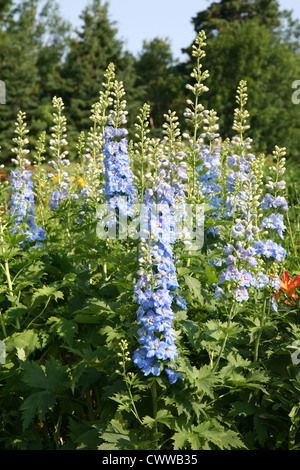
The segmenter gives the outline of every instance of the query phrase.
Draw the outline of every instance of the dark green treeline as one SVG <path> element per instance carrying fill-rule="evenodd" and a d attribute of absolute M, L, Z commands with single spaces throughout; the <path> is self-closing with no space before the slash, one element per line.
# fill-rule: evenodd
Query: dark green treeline
<path fill-rule="evenodd" d="M 59 6 L 52 0 L 0 0 L 0 78 L 5 84 L 6 104 L 0 104 L 0 162 L 10 163 L 15 118 L 20 109 L 26 112 L 30 133 L 30 146 L 34 146 L 41 132 L 45 130 L 49 132 L 52 122 L 52 96 L 62 96 L 68 121 L 69 141 L 76 142 L 80 131 L 90 129 L 90 107 L 97 101 L 106 68 L 110 62 L 114 62 L 118 79 L 124 82 L 128 107 L 128 129 L 133 132 L 136 115 L 146 101 L 151 107 L 151 130 L 153 135 L 160 135 L 165 113 L 170 109 L 177 111 L 183 131 L 186 125 L 183 116 L 187 94 L 185 86 L 189 81 L 192 68 L 191 45 L 181 44 L 186 56 L 185 62 L 179 62 L 173 55 L 169 38 L 157 38 L 143 43 L 137 56 L 126 50 L 115 25 L 110 19 L 108 2 L 93 0 L 81 13 L 81 27 L 74 31 L 69 23 L 61 16 Z M 300 77 L 299 39 L 300 28 L 290 12 L 280 10 L 276 0 L 223 0 L 212 4 L 191 19 L 196 34 L 203 29 L 207 37 L 206 55 L 202 66 L 211 73 L 206 83 L 210 90 L 203 96 L 203 105 L 218 112 L 221 136 L 231 137 L 236 88 L 242 78 L 248 83 L 250 121 L 251 127 L 250 134 L 259 150 L 269 154 L 276 145 L 287 147 L 288 158 L 300 161 L 300 106 L 294 98 L 299 96 L 293 85 Z"/>

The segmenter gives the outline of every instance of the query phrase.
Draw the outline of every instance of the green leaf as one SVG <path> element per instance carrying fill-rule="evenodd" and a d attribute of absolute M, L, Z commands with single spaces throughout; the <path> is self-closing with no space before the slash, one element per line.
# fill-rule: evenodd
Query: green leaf
<path fill-rule="evenodd" d="M 197 388 L 200 392 L 204 392 L 207 395 L 212 398 L 214 396 L 213 393 L 213 387 L 216 382 L 216 375 L 212 373 L 211 367 L 207 365 L 204 365 L 198 372 L 197 377 L 195 380 L 195 384 Z"/>
<path fill-rule="evenodd" d="M 14 333 L 9 337 L 5 339 L 6 352 L 9 353 L 16 349 L 22 349 L 26 352 L 27 356 L 33 352 L 37 349 L 41 349 L 44 345 L 47 334 L 39 333 L 33 330 L 26 330 L 20 333 L 18 332 Z"/>
<path fill-rule="evenodd" d="M 182 319 L 181 324 L 186 332 L 187 335 L 190 343 L 195 349 L 200 349 L 201 347 L 201 343 L 202 331 L 198 324 L 190 320 L 183 320 Z"/>
<path fill-rule="evenodd" d="M 211 285 L 218 282 L 218 279 L 215 273 L 214 268 L 210 265 L 206 264 L 205 269 L 206 277 L 208 285 Z"/>
<path fill-rule="evenodd" d="M 184 278 L 186 282 L 187 286 L 193 293 L 196 298 L 203 304 L 204 300 L 202 295 L 201 294 L 201 284 L 199 280 L 188 275 L 187 274 Z"/>
<path fill-rule="evenodd" d="M 60 386 L 64 383 L 66 378 L 65 373 L 68 367 L 69 366 L 62 366 L 60 362 L 53 357 L 51 357 L 49 361 L 46 361 L 45 365 L 40 365 L 33 361 L 26 361 L 22 362 L 23 373 L 21 377 L 22 381 L 31 387 L 36 388 L 54 391 L 56 387 Z"/>
<path fill-rule="evenodd" d="M 138 440 L 136 434 L 124 428 L 121 423 L 119 423 L 116 419 L 112 419 L 106 430 L 99 437 L 106 442 L 97 447 L 100 450 L 114 450 L 130 448 L 138 444 Z"/>
<path fill-rule="evenodd" d="M 38 302 L 36 302 L 38 299 L 40 304 L 43 301 L 44 297 L 49 298 L 54 297 L 55 301 L 59 299 L 63 299 L 64 297 L 63 292 L 62 292 L 56 289 L 58 288 L 54 286 L 44 286 L 41 288 L 37 289 L 32 297 L 32 305 Z"/>
<path fill-rule="evenodd" d="M 55 394 L 51 391 L 45 390 L 33 393 L 26 398 L 21 407 L 22 412 L 23 430 L 26 430 L 30 424 L 33 418 L 37 415 L 41 422 L 44 418 L 46 411 L 51 408 L 55 405 L 56 399 Z"/>
<path fill-rule="evenodd" d="M 201 424 L 195 428 L 198 433 L 207 441 L 210 443 L 212 443 L 222 450 L 236 449 L 246 449 L 246 447 L 242 441 L 237 433 L 229 429 L 226 429 L 217 422 L 213 421 L 214 422 L 205 422 Z"/>
<path fill-rule="evenodd" d="M 167 426 L 168 427 L 170 427 L 170 421 L 173 417 L 169 412 L 168 410 L 159 410 L 156 415 L 155 419 L 149 416 L 145 416 L 143 419 L 143 424 L 147 425 L 151 430 L 156 423 L 161 423 Z"/>
<path fill-rule="evenodd" d="M 63 340 L 66 345 L 71 346 L 73 343 L 74 338 L 78 330 L 78 326 L 76 322 L 62 317 L 50 317 L 47 323 L 50 325 L 49 332 L 54 333 Z"/>
<path fill-rule="evenodd" d="M 9 308 L 5 313 L 6 322 L 10 323 L 11 322 L 15 322 L 16 318 L 22 318 L 28 311 L 28 309 L 24 306 L 20 305 L 18 306 Z"/>

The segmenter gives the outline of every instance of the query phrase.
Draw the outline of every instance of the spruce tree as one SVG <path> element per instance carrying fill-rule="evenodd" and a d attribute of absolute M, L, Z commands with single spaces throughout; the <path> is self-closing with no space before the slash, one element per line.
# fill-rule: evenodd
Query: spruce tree
<path fill-rule="evenodd" d="M 1 161 L 8 161 L 11 156 L 12 139 L 14 134 L 14 124 L 19 111 L 25 111 L 30 132 L 29 137 L 31 149 L 35 144 L 41 131 L 47 128 L 52 118 L 51 102 L 60 81 L 59 70 L 67 42 L 68 25 L 60 17 L 58 11 L 58 5 L 48 0 L 27 0 L 22 2 L 4 1 L 0 2 L 0 80 L 5 81 L 6 95 L 6 105 L 1 105 L 0 138 L 2 150 L 0 157 Z"/>
<path fill-rule="evenodd" d="M 82 21 L 82 27 L 76 31 L 76 35 L 71 39 L 69 52 L 62 70 L 62 93 L 69 122 L 71 135 L 77 135 L 80 131 L 90 129 L 90 111 L 93 104 L 97 102 L 104 78 L 104 74 L 109 64 L 113 62 L 115 66 L 117 80 L 123 80 L 128 101 L 130 96 L 135 100 L 133 90 L 135 84 L 132 75 L 134 58 L 127 52 L 123 52 L 123 42 L 117 38 L 117 30 L 109 18 L 108 3 L 104 3 L 100 0 L 93 0 L 83 11 L 80 17 Z"/>
<path fill-rule="evenodd" d="M 177 67 L 178 63 L 174 58 L 169 40 L 157 37 L 152 40 L 143 42 L 143 47 L 137 58 L 136 63 L 137 84 L 143 91 L 143 95 L 144 101 L 150 105 L 150 112 L 152 128 L 156 129 L 156 133 L 161 133 L 162 126 L 165 121 L 165 116 L 170 108 L 179 114 L 183 102 L 180 98 L 182 94 L 183 84 L 183 78 L 178 71 Z"/>
<path fill-rule="evenodd" d="M 2 150 L 0 158 L 3 162 L 9 158 L 14 130 L 14 125 L 17 115 L 20 110 L 25 110 L 29 117 L 33 115 L 37 105 L 38 99 L 38 71 L 36 65 L 36 55 L 34 37 L 36 2 L 31 1 L 27 1 L 17 5 L 12 5 L 10 9 L 7 8 L 6 12 L 2 10 L 3 18 L 1 22 L 0 37 L 1 48 L 0 51 L 0 78 L 5 82 L 6 94 L 6 104 L 1 106 L 0 137 Z"/>

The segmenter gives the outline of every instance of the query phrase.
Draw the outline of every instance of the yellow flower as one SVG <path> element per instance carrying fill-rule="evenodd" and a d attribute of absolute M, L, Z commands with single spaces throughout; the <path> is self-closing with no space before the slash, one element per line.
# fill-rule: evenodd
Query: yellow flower
<path fill-rule="evenodd" d="M 83 187 L 85 186 L 85 182 L 82 177 L 79 177 L 77 180 L 77 185 Z"/>

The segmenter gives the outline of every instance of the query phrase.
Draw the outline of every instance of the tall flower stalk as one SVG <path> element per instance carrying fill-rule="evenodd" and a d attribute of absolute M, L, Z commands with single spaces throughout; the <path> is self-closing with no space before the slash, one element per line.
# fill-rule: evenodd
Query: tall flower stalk
<path fill-rule="evenodd" d="M 63 114 L 64 108 L 63 100 L 59 97 L 53 97 L 53 106 L 56 111 L 52 114 L 54 115 L 50 145 L 50 149 L 52 153 L 53 160 L 51 160 L 47 163 L 52 167 L 53 172 L 48 173 L 48 177 L 55 181 L 56 188 L 54 190 L 51 197 L 50 204 L 51 211 L 55 209 L 59 206 L 61 200 L 67 199 L 69 195 L 68 188 L 70 181 L 69 173 L 66 170 L 70 163 L 69 159 L 67 158 L 68 154 L 67 145 L 68 145 L 67 138 L 66 118 Z"/>
<path fill-rule="evenodd" d="M 10 202 L 10 212 L 13 222 L 13 228 L 12 233 L 17 233 L 25 236 L 25 242 L 37 242 L 36 244 L 41 245 L 41 241 L 46 238 L 46 232 L 42 227 L 36 226 L 35 199 L 33 190 L 32 171 L 25 169 L 30 163 L 25 156 L 30 152 L 26 148 L 28 141 L 26 136 L 28 132 L 25 121 L 26 113 L 18 112 L 16 127 L 15 131 L 17 135 L 13 140 L 17 146 L 11 150 L 16 154 L 16 158 L 12 158 L 12 162 L 18 167 L 11 171 L 9 182 L 10 188 L 8 193 L 11 193 Z"/>
<path fill-rule="evenodd" d="M 176 148 L 176 140 L 178 136 L 178 130 L 176 116 L 170 112 L 166 116 L 164 146 L 164 153 L 159 154 L 157 174 L 152 186 L 146 188 L 144 199 L 144 212 L 145 220 L 143 224 L 144 229 L 140 245 L 140 250 L 138 280 L 135 286 L 136 301 L 139 306 L 137 313 L 137 319 L 140 326 L 138 331 L 140 347 L 134 352 L 133 360 L 146 376 L 150 374 L 157 376 L 163 371 L 168 375 L 170 383 L 174 383 L 182 377 L 176 369 L 176 359 L 178 353 L 175 341 L 176 336 L 173 324 L 175 317 L 173 309 L 173 301 L 184 307 L 184 302 L 176 293 L 179 287 L 176 272 L 176 262 L 173 251 L 173 246 L 177 239 L 176 225 L 177 221 L 177 215 L 174 209 L 184 195 L 184 182 L 186 175 L 184 168 L 181 164 L 182 156 Z"/>

